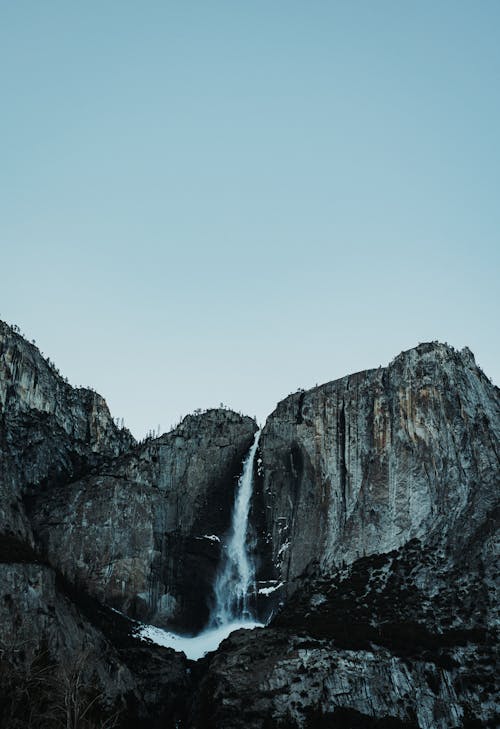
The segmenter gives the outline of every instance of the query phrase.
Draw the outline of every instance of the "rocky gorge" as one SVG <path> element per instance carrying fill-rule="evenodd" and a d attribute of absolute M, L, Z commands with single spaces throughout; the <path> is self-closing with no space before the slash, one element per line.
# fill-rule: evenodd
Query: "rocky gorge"
<path fill-rule="evenodd" d="M 223 557 L 241 466 L 259 428 L 255 420 L 221 408 L 187 416 L 173 431 L 139 443 L 114 421 L 103 398 L 91 390 L 71 387 L 37 349 L 11 327 L 0 322 L 0 727 L 176 727 L 206 729 L 316 727 L 417 727 L 421 729 L 496 726 L 499 718 L 496 676 L 498 612 L 498 518 L 500 393 L 476 364 L 472 353 L 432 341 L 400 354 L 386 367 L 362 372 L 290 396 L 280 402 L 263 427 L 255 460 L 247 539 L 255 571 L 253 610 L 265 627 L 233 632 L 217 649 L 196 662 L 169 648 L 136 639 L 137 625 L 148 624 L 186 634 L 198 634 L 207 625 L 214 600 L 214 580 Z"/>

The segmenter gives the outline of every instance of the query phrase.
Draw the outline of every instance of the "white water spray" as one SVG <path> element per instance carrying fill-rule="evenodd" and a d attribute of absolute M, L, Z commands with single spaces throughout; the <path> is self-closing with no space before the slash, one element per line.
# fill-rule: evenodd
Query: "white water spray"
<path fill-rule="evenodd" d="M 134 633 L 137 637 L 184 652 L 189 659 L 197 660 L 208 652 L 216 649 L 220 642 L 236 629 L 243 628 L 251 629 L 262 625 L 255 620 L 249 605 L 249 598 L 254 588 L 255 576 L 254 565 L 249 553 L 247 539 L 248 519 L 253 488 L 253 468 L 260 435 L 260 429 L 255 435 L 254 441 L 243 464 L 242 472 L 238 482 L 236 498 L 233 509 L 231 526 L 224 556 L 214 584 L 215 604 L 210 617 L 209 627 L 199 635 L 192 637 L 178 635 L 153 626 L 144 625 Z"/>
<path fill-rule="evenodd" d="M 254 441 L 244 462 L 242 472 L 238 482 L 237 493 L 233 511 L 231 528 L 224 558 L 214 586 L 215 600 L 215 605 L 211 615 L 211 626 L 221 626 L 239 620 L 247 621 L 252 619 L 248 601 L 254 581 L 254 565 L 249 553 L 247 538 L 248 519 L 253 488 L 253 479 L 254 461 L 258 446 L 260 434 L 260 430 L 255 434 Z"/>

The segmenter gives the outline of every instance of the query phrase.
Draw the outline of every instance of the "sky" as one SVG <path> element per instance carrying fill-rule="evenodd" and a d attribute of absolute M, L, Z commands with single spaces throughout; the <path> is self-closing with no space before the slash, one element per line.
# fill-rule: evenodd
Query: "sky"
<path fill-rule="evenodd" d="M 500 3 L 495 0 L 370 0 L 136 1 L 0 0 L 0 319 L 17 324 L 75 385 L 92 385 L 138 438 L 159 425 L 162 433 L 193 409 L 225 405 L 264 421 L 279 400 L 291 392 L 388 362 L 401 351 L 433 339 L 474 350 L 477 363 L 500 385 L 499 296 L 500 223 Z"/>

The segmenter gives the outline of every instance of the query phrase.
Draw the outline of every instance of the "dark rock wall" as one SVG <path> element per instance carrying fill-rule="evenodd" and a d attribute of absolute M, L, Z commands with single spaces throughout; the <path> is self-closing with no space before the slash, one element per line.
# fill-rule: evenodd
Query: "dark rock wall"
<path fill-rule="evenodd" d="M 214 574 L 220 557 L 220 539 L 228 529 L 235 488 L 243 459 L 256 429 L 254 421 L 228 411 L 214 410 L 198 416 L 189 416 L 172 432 L 135 448 L 132 452 L 111 461 L 99 473 L 34 498 L 30 503 L 30 515 L 34 530 L 50 562 L 58 567 L 68 579 L 101 600 L 133 617 L 160 625 L 168 625 L 189 631 L 200 630 L 207 620 Z"/>
<path fill-rule="evenodd" d="M 65 382 L 53 366 L 44 359 L 37 348 L 25 340 L 4 323 L 0 321 L 0 532 L 16 534 L 32 542 L 31 528 L 23 509 L 22 499 L 24 495 L 65 483 L 86 473 L 105 459 L 127 451 L 134 441 L 129 431 L 116 428 L 105 402 L 97 393 L 84 388 L 75 389 Z"/>
<path fill-rule="evenodd" d="M 186 630 L 200 630 L 208 616 L 213 578 L 220 554 L 220 539 L 228 529 L 233 495 L 242 462 L 256 429 L 254 421 L 227 410 L 213 410 L 197 416 L 189 416 L 172 432 L 138 446 L 128 431 L 116 428 L 104 400 L 96 392 L 70 387 L 36 349 L 4 323 L 0 326 L 1 486 L 0 533 L 17 535 L 21 540 L 40 549 L 47 560 L 83 590 L 133 617 Z"/>
<path fill-rule="evenodd" d="M 67 697 L 61 691 L 75 688 L 66 682 L 76 667 L 83 667 L 79 683 L 82 705 L 91 700 L 112 721 L 115 711 L 120 714 L 120 726 L 174 727 L 185 711 L 188 676 L 185 658 L 173 651 L 143 644 L 129 637 L 133 626 L 111 607 L 158 624 L 171 624 L 190 631 L 201 627 L 208 614 L 213 577 L 220 555 L 220 539 L 228 528 L 233 497 L 242 461 L 257 428 L 253 420 L 228 411 L 213 410 L 198 416 L 188 416 L 174 432 L 138 445 L 128 431 L 115 426 L 104 400 L 92 390 L 72 388 L 36 348 L 6 324 L 0 323 L 0 726 L 49 726 L 65 719 L 57 712 Z"/>

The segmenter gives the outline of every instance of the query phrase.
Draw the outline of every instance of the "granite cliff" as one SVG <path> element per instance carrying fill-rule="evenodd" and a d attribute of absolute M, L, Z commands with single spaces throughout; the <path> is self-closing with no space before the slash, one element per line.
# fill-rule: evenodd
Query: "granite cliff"
<path fill-rule="evenodd" d="M 469 349 L 458 352 L 443 344 L 429 343 L 401 354 L 386 368 L 359 373 L 286 398 L 269 417 L 263 430 L 252 521 L 261 584 L 269 585 L 260 610 L 272 616 L 266 628 L 250 633 L 243 630 L 227 639 L 209 664 L 197 695 L 193 727 L 418 727 L 425 729 L 456 727 L 495 726 L 499 719 L 495 676 L 498 616 L 498 517 L 500 406 L 499 392 L 477 366 Z"/>
<path fill-rule="evenodd" d="M 29 500 L 28 512 L 39 542 L 50 563 L 59 569 L 70 582 L 101 601 L 134 618 L 187 631 L 201 630 L 208 619 L 209 597 L 220 554 L 220 543 L 214 536 L 225 532 L 228 526 L 235 482 L 256 428 L 254 421 L 225 410 L 211 410 L 202 415 L 186 417 L 174 431 L 135 447 L 123 456 L 118 456 L 84 478 L 45 493 L 38 491 Z"/>
<path fill-rule="evenodd" d="M 171 433 L 139 443 L 114 423 L 103 399 L 92 391 L 70 387 L 38 350 L 5 324 L 0 324 L 0 677 L 0 727 L 53 726 L 62 685 L 65 701 L 78 680 L 80 708 L 94 704 L 73 726 L 142 726 L 206 728 L 269 727 L 418 727 L 422 729 L 494 726 L 499 717 L 495 697 L 495 652 L 498 621 L 496 536 L 498 523 L 499 392 L 476 365 L 472 354 L 437 343 L 423 344 L 398 356 L 388 367 L 359 373 L 285 398 L 267 420 L 260 439 L 249 528 L 257 570 L 257 608 L 267 627 L 234 633 L 213 653 L 194 664 L 179 653 L 131 638 L 136 619 L 190 633 L 204 628 L 211 604 L 213 582 L 227 531 L 240 467 L 257 427 L 254 421 L 224 409 L 189 416 Z M 58 688 L 35 681 L 46 668 L 59 676 Z M 25 697 L 29 695 L 34 708 L 28 725 Z"/>
<path fill-rule="evenodd" d="M 469 349 L 458 352 L 443 344 L 430 343 L 402 353 L 388 367 L 359 373 L 286 398 L 268 418 L 261 439 L 261 481 L 255 497 L 259 500 L 261 533 L 272 549 L 272 568 L 274 578 L 285 586 L 283 592 L 289 594 L 298 575 L 312 566 L 324 573 L 374 553 L 386 553 L 399 548 L 411 540 L 440 540 L 443 546 L 459 554 L 466 546 L 471 520 L 483 525 L 491 517 L 498 495 L 498 439 L 500 435 L 498 391 L 478 368 Z"/>
<path fill-rule="evenodd" d="M 134 624 L 128 617 L 193 631 L 201 628 L 208 616 L 212 580 L 220 555 L 220 542 L 209 537 L 227 531 L 234 492 L 243 459 L 257 427 L 253 420 L 224 409 L 187 417 L 173 432 L 138 444 L 129 432 L 116 426 L 103 399 L 91 390 L 70 387 L 36 348 L 3 322 L 0 326 L 0 612 L 0 645 L 5 695 L 0 696 L 0 708 L 3 704 L 3 726 L 25 726 L 26 694 L 41 668 L 60 667 L 66 677 L 85 659 L 82 701 L 97 692 L 105 711 L 123 714 L 132 727 L 142 722 L 174 722 L 187 678 L 184 655 L 146 645 L 130 637 Z M 40 713 L 48 698 L 42 690 L 35 700 L 42 726 L 53 726 L 57 718 Z M 25 684 L 19 698 L 12 687 Z"/>

